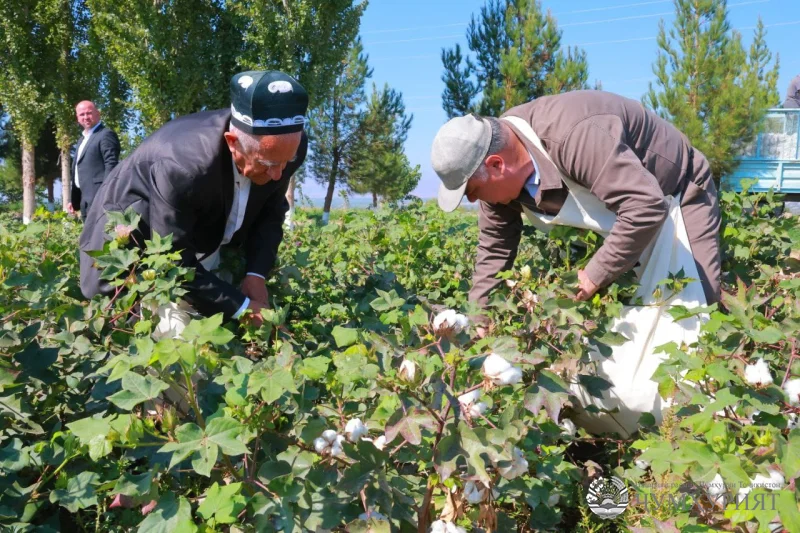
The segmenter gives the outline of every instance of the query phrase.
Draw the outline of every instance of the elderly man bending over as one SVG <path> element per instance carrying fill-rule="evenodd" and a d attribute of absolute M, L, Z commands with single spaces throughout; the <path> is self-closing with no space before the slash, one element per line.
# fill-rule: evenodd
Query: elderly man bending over
<path fill-rule="evenodd" d="M 162 318 L 161 334 L 179 335 L 192 310 L 206 316 L 222 312 L 226 319 L 237 318 L 248 308 L 253 311 L 253 320 L 260 324 L 260 309 L 268 305 L 268 294 L 264 280 L 275 263 L 283 233 L 282 226 L 288 207 L 285 196 L 291 176 L 305 160 L 308 139 L 303 132 L 308 101 L 308 94 L 294 78 L 277 71 L 251 71 L 235 75 L 231 81 L 232 108 L 191 114 L 171 121 L 150 136 L 107 177 L 91 206 L 81 238 L 81 290 L 86 297 L 113 292 L 108 282 L 100 279 L 100 272 L 87 252 L 104 248 L 107 211 L 123 212 L 131 206 L 141 217 L 137 236 L 148 239 L 153 231 L 163 236 L 172 233 L 174 248 L 181 251 L 182 265 L 196 269 L 195 278 L 188 284 L 184 302 Z M 218 266 L 220 246 L 237 241 L 245 244 L 247 273 L 239 288 L 222 280 L 212 272 Z"/>
<path fill-rule="evenodd" d="M 440 179 L 439 206 L 447 212 L 456 209 L 465 194 L 470 201 L 480 200 L 479 239 L 471 299 L 485 305 L 490 292 L 502 282 L 495 275 L 512 267 L 521 236 L 523 214 L 536 226 L 548 232 L 555 224 L 591 229 L 606 237 L 604 242 L 578 276 L 577 299 L 590 299 L 596 291 L 635 267 L 641 283 L 640 293 L 647 308 L 630 308 L 617 324 L 617 330 L 629 332 L 630 342 L 615 348 L 613 357 L 600 361 L 600 374 L 613 383 L 612 397 L 600 406 L 621 411 L 611 429 L 634 430 L 640 412 L 657 412 L 661 407 L 656 384 L 649 380 L 660 360 L 652 349 L 671 340 L 690 343 L 697 338 L 698 321 L 672 322 L 664 308 L 678 303 L 691 307 L 719 301 L 720 293 L 719 206 L 717 192 L 706 157 L 692 146 L 684 134 L 638 102 L 601 91 L 578 91 L 541 98 L 511 109 L 499 119 L 469 115 L 452 119 L 439 130 L 432 147 L 432 164 Z M 667 302 L 658 302 L 655 296 L 657 283 L 682 269 L 688 277 L 699 279 Z"/>

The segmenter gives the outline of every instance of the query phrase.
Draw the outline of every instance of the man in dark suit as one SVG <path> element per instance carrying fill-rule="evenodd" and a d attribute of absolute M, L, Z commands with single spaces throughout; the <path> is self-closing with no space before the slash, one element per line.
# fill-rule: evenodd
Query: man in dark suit
<path fill-rule="evenodd" d="M 100 186 L 119 161 L 120 145 L 118 138 L 115 132 L 100 122 L 100 114 L 93 102 L 89 101 L 82 101 L 76 107 L 76 115 L 78 123 L 83 127 L 82 135 L 75 145 L 72 163 L 72 172 L 73 178 L 71 194 L 71 200 L 66 209 L 73 214 L 76 208 L 80 210 L 82 219 L 86 220 L 87 213 Z"/>
<path fill-rule="evenodd" d="M 142 217 L 132 239 L 141 243 L 155 232 L 162 236 L 172 234 L 174 249 L 181 251 L 182 265 L 196 269 L 194 279 L 186 285 L 185 302 L 202 315 L 209 316 L 222 312 L 226 319 L 239 318 L 249 307 L 253 322 L 260 324 L 260 309 L 269 305 L 265 279 L 275 264 L 288 205 L 285 197 L 290 178 L 305 159 L 308 140 L 303 130 L 308 102 L 306 90 L 292 77 L 277 71 L 250 71 L 235 75 L 231 80 L 232 108 L 195 113 L 170 121 L 149 137 L 108 176 L 90 210 L 80 241 L 81 259 L 81 289 L 86 298 L 113 292 L 108 282 L 102 279 L 87 251 L 100 250 L 108 238 L 105 229 L 108 211 L 124 212 L 130 206 Z M 220 247 L 230 242 L 244 243 L 247 274 L 239 287 L 227 283 L 213 273 L 218 263 Z M 172 335 L 179 334 L 179 328 L 168 331 Z"/>

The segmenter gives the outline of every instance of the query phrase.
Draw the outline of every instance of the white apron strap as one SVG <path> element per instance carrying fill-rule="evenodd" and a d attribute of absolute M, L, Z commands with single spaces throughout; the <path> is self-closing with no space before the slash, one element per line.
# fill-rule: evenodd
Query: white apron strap
<path fill-rule="evenodd" d="M 504 117 L 503 119 L 514 126 L 520 132 L 533 144 L 543 157 L 549 161 L 555 168 L 561 179 L 567 186 L 570 192 L 564 205 L 555 217 L 549 216 L 526 209 L 524 211 L 533 224 L 541 230 L 543 226 L 564 225 L 591 230 L 607 236 L 616 221 L 616 215 L 611 211 L 596 197 L 587 189 L 562 173 L 549 156 L 537 135 L 526 121 L 518 117 Z"/>

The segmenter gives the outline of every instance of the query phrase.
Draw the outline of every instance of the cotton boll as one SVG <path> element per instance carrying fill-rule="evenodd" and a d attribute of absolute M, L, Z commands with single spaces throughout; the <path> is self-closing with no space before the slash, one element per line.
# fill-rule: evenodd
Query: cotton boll
<path fill-rule="evenodd" d="M 573 436 L 577 433 L 577 428 L 573 421 L 569 419 L 565 419 L 561 421 L 560 427 L 568 434 Z"/>
<path fill-rule="evenodd" d="M 765 488 L 771 490 L 781 490 L 785 485 L 785 478 L 781 473 L 771 468 L 768 476 L 757 473 L 751 483 L 751 488 Z"/>
<path fill-rule="evenodd" d="M 786 382 L 783 389 L 787 396 L 790 404 L 795 406 L 800 405 L 800 379 L 791 379 Z"/>
<path fill-rule="evenodd" d="M 459 403 L 463 405 L 468 405 L 477 402 L 480 397 L 481 393 L 480 389 L 476 389 L 476 390 L 463 394 L 458 398 Z"/>
<path fill-rule="evenodd" d="M 549 496 L 547 501 L 547 505 L 550 507 L 554 507 L 555 506 L 559 503 L 560 499 L 560 495 L 556 493 Z"/>
<path fill-rule="evenodd" d="M 743 487 L 738 490 L 737 494 L 736 499 L 737 504 L 741 504 L 747 497 L 749 493 L 752 489 L 749 487 Z"/>
<path fill-rule="evenodd" d="M 367 521 L 371 518 L 377 520 L 387 520 L 386 516 L 378 512 L 374 511 L 369 511 L 371 512 L 359 514 L 359 519 L 362 520 Z"/>
<path fill-rule="evenodd" d="M 468 327 L 469 321 L 466 316 L 455 312 L 455 310 L 449 309 L 438 314 L 433 321 L 433 328 L 438 332 L 447 330 L 455 333 L 459 333 Z"/>
<path fill-rule="evenodd" d="M 325 452 L 328 447 L 329 449 L 330 443 L 325 439 L 321 437 L 314 439 L 313 443 L 316 451 L 321 454 Z"/>
<path fill-rule="evenodd" d="M 650 466 L 650 462 L 646 460 L 640 459 L 636 459 L 635 461 L 634 459 L 634 464 L 639 468 L 643 470 L 647 470 Z"/>
<path fill-rule="evenodd" d="M 763 359 L 759 359 L 756 363 L 750 365 L 746 365 L 745 370 L 745 379 L 748 384 L 759 386 L 765 386 L 771 384 L 773 381 L 768 364 Z"/>
<path fill-rule="evenodd" d="M 376 448 L 382 451 L 385 448 L 386 444 L 386 435 L 382 435 L 373 440 L 373 444 Z"/>
<path fill-rule="evenodd" d="M 520 275 L 523 280 L 528 280 L 530 279 L 532 274 L 531 269 L 529 265 L 524 265 L 520 270 Z"/>
<path fill-rule="evenodd" d="M 495 385 L 512 385 L 518 383 L 522 378 L 522 371 L 516 367 L 512 367 L 502 373 L 494 379 Z"/>
<path fill-rule="evenodd" d="M 488 407 L 486 403 L 482 402 L 479 402 L 471 405 L 468 411 L 470 417 L 475 418 L 480 417 L 486 411 Z"/>
<path fill-rule="evenodd" d="M 512 453 L 512 460 L 510 465 L 498 468 L 498 472 L 506 479 L 513 479 L 527 472 L 528 470 L 528 463 L 524 456 L 523 452 L 519 448 L 515 447 Z"/>
<path fill-rule="evenodd" d="M 416 377 L 418 372 L 418 367 L 416 363 L 410 360 L 404 359 L 399 368 L 398 375 L 402 380 L 411 383 L 415 382 Z"/>
<path fill-rule="evenodd" d="M 716 498 L 721 495 L 725 493 L 726 489 L 723 478 L 718 472 L 713 479 L 705 488 L 708 495 L 712 498 Z"/>
<path fill-rule="evenodd" d="M 469 504 L 476 505 L 486 500 L 489 494 L 489 488 L 485 486 L 482 482 L 467 481 L 464 486 L 464 497 Z"/>
<path fill-rule="evenodd" d="M 353 443 L 357 442 L 360 438 L 368 433 L 367 427 L 363 424 L 361 420 L 357 418 L 348 421 L 345 427 L 345 434 L 348 440 Z"/>
<path fill-rule="evenodd" d="M 332 444 L 336 439 L 338 435 L 336 431 L 334 430 L 325 430 L 322 434 L 322 438 L 326 440 L 329 444 Z"/>
<path fill-rule="evenodd" d="M 487 377 L 494 378 L 512 367 L 512 364 L 502 357 L 496 354 L 492 353 L 484 360 L 483 367 L 483 372 Z"/>

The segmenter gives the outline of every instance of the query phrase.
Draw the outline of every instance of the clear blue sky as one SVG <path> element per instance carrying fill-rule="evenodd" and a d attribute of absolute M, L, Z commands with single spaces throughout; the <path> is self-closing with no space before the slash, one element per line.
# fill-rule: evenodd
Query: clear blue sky
<path fill-rule="evenodd" d="M 361 33 L 370 64 L 374 68 L 373 81 L 381 85 L 385 82 L 402 92 L 408 111 L 415 116 L 405 150 L 412 163 L 421 165 L 422 177 L 414 194 L 424 198 L 435 197 L 439 181 L 430 166 L 430 145 L 437 130 L 447 119 L 440 102 L 443 88 L 440 54 L 443 47 L 452 47 L 457 42 L 466 50 L 465 30 L 471 15 L 479 11 L 485 0 L 371 0 L 362 20 Z M 674 17 L 672 0 L 545 0 L 542 4 L 554 14 L 563 32 L 562 43 L 581 46 L 587 51 L 591 85 L 598 79 L 605 90 L 638 99 L 647 91 L 657 50 L 656 37 L 660 20 L 664 19 L 669 26 Z M 780 77 L 778 87 L 782 101 L 790 79 L 800 71 L 800 0 L 729 0 L 730 19 L 734 28 L 741 30 L 748 46 L 759 15 L 767 26 L 767 41 L 772 52 L 780 56 Z M 302 188 L 309 197 L 324 197 L 324 189 L 308 180 Z"/>

